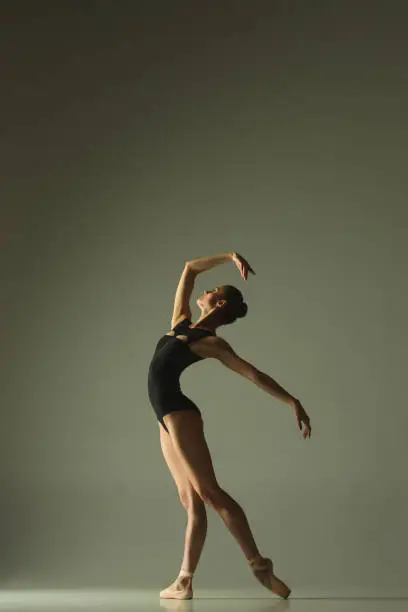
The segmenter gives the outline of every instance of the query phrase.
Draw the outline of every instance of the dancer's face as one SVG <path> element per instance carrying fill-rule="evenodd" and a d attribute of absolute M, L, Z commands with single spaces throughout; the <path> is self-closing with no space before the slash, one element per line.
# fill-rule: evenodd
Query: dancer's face
<path fill-rule="evenodd" d="M 203 313 L 207 313 L 214 309 L 214 308 L 222 306 L 225 303 L 223 291 L 223 288 L 218 286 L 211 289 L 205 291 L 197 300 L 197 304 Z"/>

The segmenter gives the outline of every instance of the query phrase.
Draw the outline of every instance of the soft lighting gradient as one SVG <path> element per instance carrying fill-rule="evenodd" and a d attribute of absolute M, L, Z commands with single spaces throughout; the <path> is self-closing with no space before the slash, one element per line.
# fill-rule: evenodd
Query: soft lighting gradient
<path fill-rule="evenodd" d="M 407 24 L 403 2 L 195 1 L 3 2 L 0 43 L 2 52 L 1 175 L 2 358 L 1 378 L 2 588 L 108 588 L 163 589 L 175 577 L 182 558 L 186 517 L 160 449 L 158 424 L 147 397 L 147 368 L 158 338 L 169 329 L 175 291 L 185 260 L 235 250 L 245 256 L 257 272 L 245 282 L 231 263 L 199 276 L 192 300 L 193 321 L 200 316 L 194 299 L 213 284 L 233 284 L 242 290 L 249 307 L 248 317 L 218 331 L 242 355 L 301 399 L 312 420 L 312 439 L 303 440 L 290 409 L 216 361 L 207 360 L 189 368 L 181 379 L 183 389 L 201 409 L 219 483 L 244 507 L 261 551 L 275 561 L 277 572 L 293 587 L 293 596 L 407 596 L 407 413 L 406 390 L 408 293 L 407 288 Z M 208 537 L 195 579 L 195 590 L 266 596 L 248 570 L 242 551 L 210 507 Z"/>

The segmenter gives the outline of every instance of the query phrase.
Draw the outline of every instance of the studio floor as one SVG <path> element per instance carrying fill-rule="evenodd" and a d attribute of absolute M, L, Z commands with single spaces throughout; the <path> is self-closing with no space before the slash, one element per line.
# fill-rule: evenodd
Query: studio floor
<path fill-rule="evenodd" d="M 181 601 L 160 599 L 157 593 L 150 591 L 25 591 L 0 591 L 0 611 L 26 612 L 30 611 L 57 612 L 99 610 L 113 612 L 155 612 L 161 610 L 177 610 L 189 612 L 282 612 L 288 610 L 295 612 L 408 612 L 408 598 L 393 599 L 345 598 L 300 598 L 292 597 L 287 600 L 281 600 L 276 597 L 236 598 L 225 596 L 215 596 L 210 593 L 196 593 L 193 600 Z"/>

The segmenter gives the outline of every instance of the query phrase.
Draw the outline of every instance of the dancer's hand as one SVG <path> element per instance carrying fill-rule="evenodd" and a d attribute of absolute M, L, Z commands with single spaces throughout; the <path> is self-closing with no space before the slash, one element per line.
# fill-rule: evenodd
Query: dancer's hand
<path fill-rule="evenodd" d="M 311 434 L 311 430 L 310 419 L 303 407 L 301 403 L 298 399 L 294 399 L 292 404 L 295 411 L 297 421 L 298 425 L 300 431 L 302 431 L 302 422 L 305 426 L 303 433 L 303 439 L 310 438 Z"/>
<path fill-rule="evenodd" d="M 240 255 L 236 252 L 232 253 L 232 260 L 235 264 L 240 272 L 245 281 L 248 277 L 248 272 L 250 272 L 255 275 L 254 271 L 247 261 Z"/>

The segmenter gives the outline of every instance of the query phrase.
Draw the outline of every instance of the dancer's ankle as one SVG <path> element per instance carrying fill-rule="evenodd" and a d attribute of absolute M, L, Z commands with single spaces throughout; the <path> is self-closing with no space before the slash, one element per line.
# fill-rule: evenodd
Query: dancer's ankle
<path fill-rule="evenodd" d="M 181 569 L 178 577 L 181 578 L 179 579 L 186 578 L 192 580 L 194 573 L 184 569 Z"/>
<path fill-rule="evenodd" d="M 265 559 L 259 552 L 258 554 L 248 560 L 248 564 L 252 567 L 253 565 L 257 565 L 263 562 Z"/>

